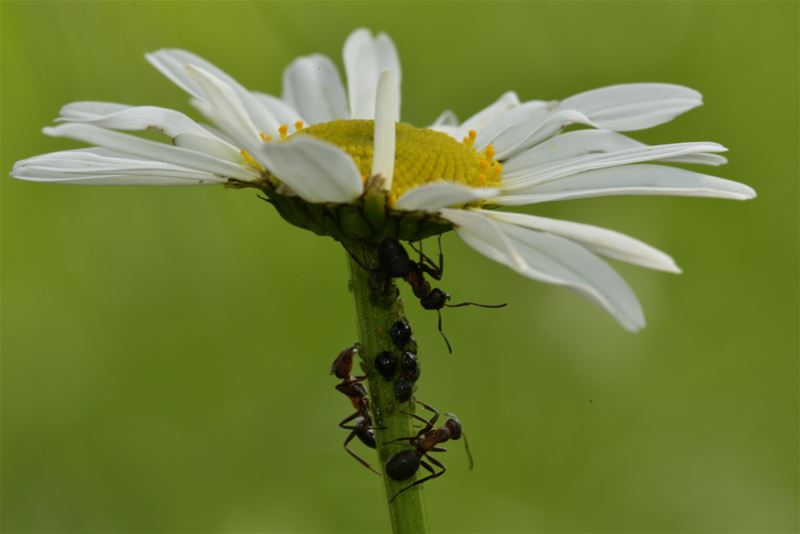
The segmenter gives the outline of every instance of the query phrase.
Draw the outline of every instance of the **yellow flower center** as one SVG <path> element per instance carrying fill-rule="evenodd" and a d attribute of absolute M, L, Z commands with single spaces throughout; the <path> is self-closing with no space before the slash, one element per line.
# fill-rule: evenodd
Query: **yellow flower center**
<path fill-rule="evenodd" d="M 399 122 L 396 126 L 396 143 L 395 168 L 390 197 L 392 204 L 408 190 L 428 183 L 441 180 L 457 182 L 473 187 L 491 187 L 499 184 L 502 165 L 494 159 L 494 150 L 490 145 L 479 153 L 474 148 L 475 134 L 474 130 L 460 143 L 447 134 L 429 129 L 419 128 Z M 370 175 L 372 169 L 374 120 L 346 120 L 342 119 L 313 125 L 297 131 L 294 135 L 309 135 L 337 146 L 352 157 L 364 180 Z"/>

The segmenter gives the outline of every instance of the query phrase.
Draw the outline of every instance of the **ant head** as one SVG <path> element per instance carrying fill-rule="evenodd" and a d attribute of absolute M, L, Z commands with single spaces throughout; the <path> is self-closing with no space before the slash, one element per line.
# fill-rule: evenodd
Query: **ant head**
<path fill-rule="evenodd" d="M 450 431 L 452 440 L 456 440 L 460 439 L 463 433 L 462 425 L 458 418 L 452 413 L 445 414 L 448 418 L 446 421 L 444 426 Z"/>
<path fill-rule="evenodd" d="M 450 298 L 449 294 L 438 288 L 433 288 L 428 295 L 420 299 L 420 302 L 423 308 L 429 310 L 438 310 L 442 309 Z"/>
<path fill-rule="evenodd" d="M 354 354 L 358 352 L 358 344 L 349 347 L 340 352 L 333 362 L 331 371 L 337 378 L 342 379 L 348 378 L 352 370 L 353 358 Z"/>

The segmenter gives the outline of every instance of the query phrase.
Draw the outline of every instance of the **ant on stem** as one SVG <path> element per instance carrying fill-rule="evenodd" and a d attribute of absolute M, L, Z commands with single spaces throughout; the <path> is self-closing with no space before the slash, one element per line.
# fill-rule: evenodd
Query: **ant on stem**
<path fill-rule="evenodd" d="M 400 242 L 392 238 L 385 238 L 378 246 L 378 259 L 379 267 L 371 272 L 381 272 L 389 278 L 403 278 L 410 286 L 424 309 L 436 311 L 438 316 L 438 329 L 448 347 L 448 352 L 452 354 L 452 347 L 442 328 L 442 320 L 441 309 L 445 307 L 453 307 L 474 306 L 486 308 L 499 308 L 506 307 L 506 303 L 495 305 L 482 304 L 468 301 L 456 304 L 448 304 L 451 296 L 440 288 L 432 288 L 430 283 L 425 279 L 425 273 L 437 281 L 442 280 L 444 265 L 444 259 L 441 246 L 441 233 L 438 237 L 439 252 L 438 257 L 438 264 L 423 253 L 421 240 L 418 248 L 411 244 L 412 249 L 419 254 L 419 259 L 416 263 L 411 260 L 407 251 Z"/>
<path fill-rule="evenodd" d="M 434 414 L 430 420 L 415 414 L 402 412 L 426 424 L 415 436 L 397 439 L 393 441 L 408 441 L 413 448 L 400 451 L 394 454 L 386 463 L 385 470 L 389 477 L 397 481 L 405 480 L 411 477 L 419 470 L 420 466 L 426 469 L 430 474 L 414 482 L 395 493 L 390 502 L 394 501 L 401 493 L 415 486 L 442 475 L 447 471 L 445 465 L 429 454 L 433 452 L 446 452 L 446 449 L 439 447 L 440 444 L 452 440 L 458 440 L 463 437 L 469 461 L 469 470 L 473 469 L 474 463 L 462 425 L 455 415 L 448 413 L 444 425 L 437 428 L 435 425 L 440 415 L 437 410 L 421 401 L 416 402 Z M 437 472 L 430 464 L 440 468 Z"/>
<path fill-rule="evenodd" d="M 363 384 L 365 376 L 351 376 L 353 357 L 360 349 L 360 345 L 356 343 L 340 352 L 333 362 L 331 373 L 343 381 L 334 387 L 349 398 L 356 411 L 341 421 L 338 426 L 351 431 L 343 443 L 346 451 L 356 460 L 375 474 L 380 475 L 369 463 L 348 447 L 350 442 L 357 436 L 365 446 L 376 449 L 376 441 L 371 417 L 369 411 L 369 402 L 366 389 Z"/>

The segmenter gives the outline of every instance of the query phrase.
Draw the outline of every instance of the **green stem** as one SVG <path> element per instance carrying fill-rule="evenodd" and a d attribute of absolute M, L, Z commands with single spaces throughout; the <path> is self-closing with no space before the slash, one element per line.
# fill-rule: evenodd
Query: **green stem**
<path fill-rule="evenodd" d="M 351 289 L 354 295 L 360 342 L 363 347 L 361 354 L 361 367 L 367 377 L 370 403 L 379 459 L 382 472 L 393 532 L 397 534 L 415 533 L 424 534 L 426 530 L 425 512 L 421 485 L 405 491 L 392 501 L 393 495 L 413 482 L 413 478 L 400 482 L 395 481 L 388 477 L 383 468 L 393 454 L 408 447 L 408 442 L 390 442 L 399 438 L 412 436 L 416 433 L 411 417 L 400 412 L 414 413 L 414 401 L 399 403 L 395 398 L 394 387 L 396 382 L 386 380 L 375 370 L 373 362 L 377 354 L 386 350 L 397 353 L 397 349 L 393 347 L 389 334 L 391 326 L 395 321 L 404 318 L 403 304 L 393 283 L 387 292 L 377 286 L 373 276 L 349 256 L 351 280 Z M 362 244 L 358 252 L 365 265 L 376 265 L 377 248 Z"/>

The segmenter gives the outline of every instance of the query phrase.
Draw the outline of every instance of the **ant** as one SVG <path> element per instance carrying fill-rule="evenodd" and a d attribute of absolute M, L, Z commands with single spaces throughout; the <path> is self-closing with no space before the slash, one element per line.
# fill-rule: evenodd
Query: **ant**
<path fill-rule="evenodd" d="M 410 478 L 417 472 L 420 466 L 424 467 L 430 474 L 425 477 L 414 482 L 395 493 L 390 502 L 394 501 L 399 494 L 415 486 L 442 475 L 446 470 L 445 465 L 431 455 L 432 452 L 446 452 L 439 444 L 452 440 L 458 440 L 463 437 L 469 461 L 469 470 L 473 469 L 474 463 L 462 425 L 455 415 L 448 413 L 444 426 L 434 427 L 440 415 L 437 410 L 421 401 L 416 401 L 422 406 L 434 414 L 429 420 L 415 414 L 402 412 L 423 422 L 425 426 L 413 437 L 400 438 L 394 441 L 408 441 L 413 448 L 400 451 L 394 454 L 386 463 L 385 471 L 393 480 L 400 481 Z M 441 471 L 436 471 L 430 464 L 438 467 Z M 430 463 L 426 462 L 423 458 L 427 459 Z"/>
<path fill-rule="evenodd" d="M 427 310 L 436 310 L 438 317 L 438 329 L 448 347 L 448 352 L 452 354 L 452 347 L 442 328 L 442 322 L 441 309 L 445 307 L 461 307 L 470 305 L 486 308 L 499 308 L 506 307 L 506 303 L 495 305 L 480 304 L 473 302 L 464 302 L 456 304 L 448 304 L 451 296 L 439 288 L 433 288 L 423 275 L 427 274 L 437 281 L 442 280 L 444 265 L 444 259 L 441 246 L 441 233 L 438 238 L 439 253 L 438 258 L 438 265 L 422 252 L 422 244 L 420 240 L 419 249 L 410 243 L 411 248 L 419 254 L 419 261 L 415 263 L 411 260 L 407 251 L 400 242 L 392 238 L 385 238 L 378 247 L 378 259 L 379 267 L 376 272 L 382 272 L 390 278 L 403 278 L 411 287 L 414 294 L 419 300 L 423 308 Z"/>
<path fill-rule="evenodd" d="M 349 444 L 356 436 L 365 446 L 376 449 L 376 441 L 371 417 L 369 413 L 369 402 L 366 390 L 362 382 L 365 380 L 365 376 L 351 376 L 353 357 L 360 349 L 360 345 L 356 343 L 340 352 L 333 362 L 331 373 L 343 381 L 335 386 L 337 390 L 349 398 L 356 411 L 341 421 L 338 426 L 351 431 L 343 443 L 346 451 L 356 460 L 375 474 L 380 475 L 370 464 L 349 448 Z"/>

